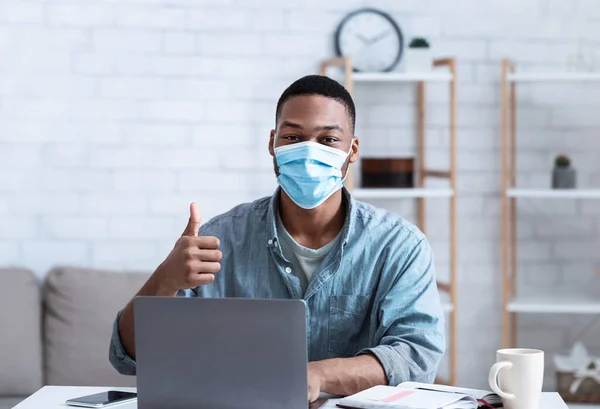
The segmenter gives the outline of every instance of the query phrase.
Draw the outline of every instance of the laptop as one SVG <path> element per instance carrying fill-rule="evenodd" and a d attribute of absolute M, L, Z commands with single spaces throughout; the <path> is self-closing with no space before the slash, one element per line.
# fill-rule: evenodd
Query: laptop
<path fill-rule="evenodd" d="M 138 409 L 283 409 L 307 409 L 307 378 L 306 305 L 303 300 L 216 298 L 137 297 L 134 301 L 135 342 L 137 367 Z"/>

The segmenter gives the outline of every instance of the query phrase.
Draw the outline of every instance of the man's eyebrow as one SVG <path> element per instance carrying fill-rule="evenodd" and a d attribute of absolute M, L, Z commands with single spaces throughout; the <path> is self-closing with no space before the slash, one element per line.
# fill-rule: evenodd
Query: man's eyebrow
<path fill-rule="evenodd" d="M 283 121 L 281 125 L 283 127 L 289 127 L 299 129 L 303 129 L 302 125 L 288 121 L 286 120 L 287 121 Z"/>
<path fill-rule="evenodd" d="M 328 130 L 336 130 L 342 132 L 343 132 L 343 130 L 341 126 L 336 124 L 337 125 L 331 125 L 319 126 L 314 128 L 315 131 Z"/>

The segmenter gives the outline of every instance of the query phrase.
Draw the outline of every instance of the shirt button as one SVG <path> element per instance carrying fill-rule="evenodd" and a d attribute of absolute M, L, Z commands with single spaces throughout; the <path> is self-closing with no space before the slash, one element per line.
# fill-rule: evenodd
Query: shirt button
<path fill-rule="evenodd" d="M 285 270 L 286 273 L 292 273 L 292 269 L 290 267 L 286 267 Z"/>
<path fill-rule="evenodd" d="M 273 240 L 271 239 L 268 240 L 268 245 L 272 245 L 273 244 Z"/>

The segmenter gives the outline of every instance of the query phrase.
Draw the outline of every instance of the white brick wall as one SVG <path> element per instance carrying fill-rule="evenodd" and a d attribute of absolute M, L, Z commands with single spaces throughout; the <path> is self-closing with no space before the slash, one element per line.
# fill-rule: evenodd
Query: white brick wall
<path fill-rule="evenodd" d="M 103 0 L 47 2 L 24 0 L 0 3 L 0 265 L 17 264 L 32 268 L 41 277 L 55 264 L 150 270 L 162 260 L 187 222 L 189 201 L 198 200 L 205 221 L 241 202 L 271 193 L 275 185 L 267 143 L 278 95 L 298 76 L 316 72 L 320 60 L 333 54 L 332 37 L 336 25 L 346 13 L 360 6 L 379 7 L 392 13 L 407 37 L 428 36 L 437 55 L 456 55 L 458 61 L 459 149 L 459 373 L 461 384 L 485 387 L 485 374 L 500 343 L 500 211 L 499 100 L 500 60 L 507 55 L 517 59 L 524 70 L 563 70 L 582 39 L 586 54 L 600 71 L 600 3 L 595 0 L 429 0 L 425 1 L 351 0 L 284 2 L 277 0 Z M 600 89 L 596 84 L 527 85 L 519 88 L 519 185 L 548 187 L 553 156 L 561 152 L 572 153 L 581 186 L 600 185 L 600 171 L 597 163 Z M 600 204 L 595 201 L 549 203 L 525 200 L 519 204 L 520 280 L 524 291 L 598 291 Z M 358 128 L 363 156 L 414 153 L 414 90 L 405 85 L 357 85 Z M 548 355 L 568 348 L 587 321 L 576 317 L 552 317 L 550 330 L 542 317 L 533 316 L 520 319 L 522 345 L 547 347 Z M 447 163 L 448 92 L 443 84 L 428 87 L 429 158 L 438 169 Z M 429 230 L 441 277 L 448 273 L 447 201 L 434 199 L 428 204 Z M 378 202 L 414 219 L 414 202 L 392 203 Z M 591 341 L 599 335 L 596 327 L 584 338 Z M 546 386 L 553 387 L 551 368 Z"/>

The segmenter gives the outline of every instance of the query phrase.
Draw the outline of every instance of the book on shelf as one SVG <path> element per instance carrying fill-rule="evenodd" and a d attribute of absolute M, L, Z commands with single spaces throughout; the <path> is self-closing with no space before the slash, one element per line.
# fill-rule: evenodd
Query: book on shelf
<path fill-rule="evenodd" d="M 348 397 L 340 399 L 337 403 L 337 407 L 351 409 L 462 409 L 495 408 L 502 407 L 501 398 L 496 394 L 488 391 L 441 385 L 436 385 L 413 382 L 405 382 L 396 387 L 390 386 L 376 386 Z"/>

